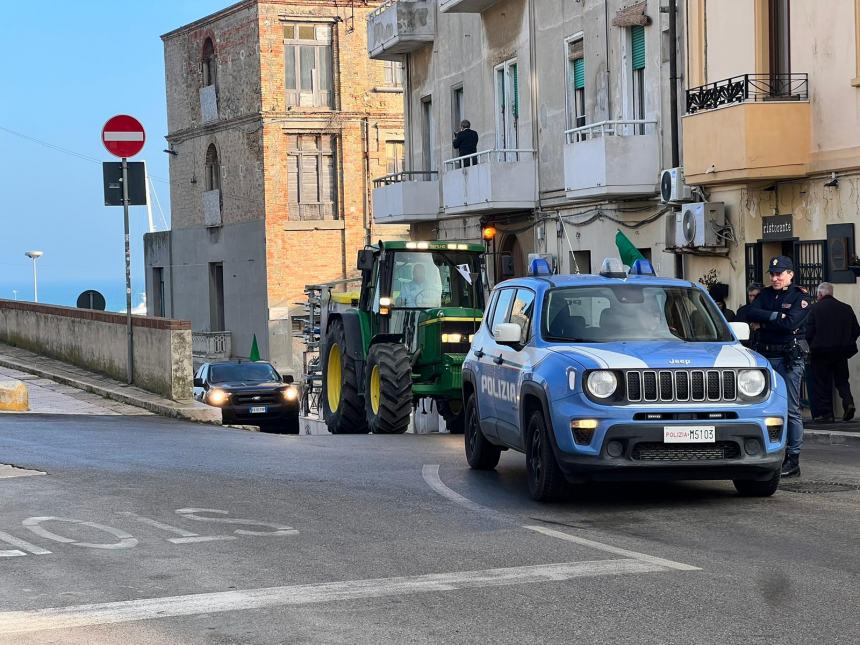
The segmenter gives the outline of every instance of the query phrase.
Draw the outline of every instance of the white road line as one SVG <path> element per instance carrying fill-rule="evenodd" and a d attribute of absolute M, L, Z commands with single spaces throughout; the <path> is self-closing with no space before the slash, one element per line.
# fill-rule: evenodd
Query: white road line
<path fill-rule="evenodd" d="M 549 536 L 575 543 L 591 548 L 653 564 L 659 566 L 671 569 L 685 571 L 697 571 L 702 569 L 697 567 L 660 558 L 608 545 L 598 542 L 575 536 L 555 530 L 540 526 L 524 526 L 524 528 Z"/>
<path fill-rule="evenodd" d="M 167 541 L 174 544 L 179 544 L 198 543 L 216 541 L 225 541 L 238 539 L 234 536 L 227 536 L 221 535 L 219 536 L 193 536 L 177 538 L 168 538 Z"/>
<path fill-rule="evenodd" d="M 20 477 L 44 475 L 47 473 L 41 471 L 24 469 L 6 464 L 0 464 L 0 479 Z"/>
<path fill-rule="evenodd" d="M 568 580 L 573 578 L 648 573 L 666 571 L 665 567 L 639 560 L 615 559 L 611 560 L 568 562 L 542 565 L 435 574 L 276 587 L 200 594 L 0 613 L 0 634 L 24 633 L 181 616 L 292 605 L 299 605 L 356 599 L 362 599 L 478 588 Z"/>
<path fill-rule="evenodd" d="M 150 518 L 140 516 L 132 512 L 121 512 L 120 515 L 133 518 L 139 522 L 153 527 L 185 537 L 195 537 L 199 535 L 193 532 L 166 524 Z"/>
<path fill-rule="evenodd" d="M 24 551 L 37 555 L 45 555 L 52 552 L 0 530 L 0 540 L 12 546 L 18 547 L 18 549 L 12 550 L 6 550 L 0 551 L 0 557 L 8 557 L 23 556 L 27 554 Z"/>
<path fill-rule="evenodd" d="M 439 465 L 428 465 L 424 464 L 422 471 L 422 476 L 426 483 L 437 493 L 455 503 L 470 510 L 494 517 L 498 519 L 510 521 L 512 518 L 504 514 L 479 504 L 463 496 L 446 486 L 441 480 L 439 474 Z"/>

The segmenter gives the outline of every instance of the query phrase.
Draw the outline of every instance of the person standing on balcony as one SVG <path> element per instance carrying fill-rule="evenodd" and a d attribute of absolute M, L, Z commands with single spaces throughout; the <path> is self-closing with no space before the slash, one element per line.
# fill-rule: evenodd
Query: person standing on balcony
<path fill-rule="evenodd" d="M 479 136 L 477 132 L 471 129 L 470 121 L 464 120 L 460 123 L 461 129 L 454 133 L 453 143 L 453 147 L 457 152 L 457 156 L 461 157 L 477 153 L 477 147 Z M 463 167 L 467 167 L 473 164 L 473 159 L 465 159 L 463 162 Z M 477 159 L 474 159 L 474 163 L 477 163 Z"/>

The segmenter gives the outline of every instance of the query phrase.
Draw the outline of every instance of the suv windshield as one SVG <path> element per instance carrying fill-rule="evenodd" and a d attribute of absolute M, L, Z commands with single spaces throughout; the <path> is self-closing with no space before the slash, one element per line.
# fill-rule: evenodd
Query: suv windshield
<path fill-rule="evenodd" d="M 280 378 L 271 365 L 264 363 L 252 363 L 247 363 L 212 365 L 210 369 L 210 376 L 209 381 L 213 383 L 236 382 L 258 382 L 279 381 Z"/>
<path fill-rule="evenodd" d="M 733 338 L 726 324 L 707 295 L 697 288 L 650 286 L 627 284 L 559 288 L 548 291 L 545 298 L 541 332 L 544 340 L 564 342 L 584 342 L 681 340 L 695 342 L 731 341 Z"/>
<path fill-rule="evenodd" d="M 399 308 L 419 308 L 446 307 L 483 308 L 483 291 L 481 285 L 481 272 L 478 254 L 453 251 L 397 251 L 394 258 L 391 291 L 394 307 Z"/>

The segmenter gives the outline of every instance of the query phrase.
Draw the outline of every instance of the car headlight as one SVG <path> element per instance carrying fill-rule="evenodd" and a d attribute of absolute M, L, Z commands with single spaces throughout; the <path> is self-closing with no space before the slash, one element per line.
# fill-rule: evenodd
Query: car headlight
<path fill-rule="evenodd" d="M 298 389 L 294 386 L 290 386 L 283 390 L 283 394 L 284 398 L 288 401 L 293 401 L 297 400 L 298 396 Z"/>
<path fill-rule="evenodd" d="M 754 398 L 760 396 L 763 392 L 766 386 L 766 379 L 762 370 L 741 370 L 738 374 L 737 381 L 738 389 L 743 396 L 750 398 Z"/>
<path fill-rule="evenodd" d="M 208 404 L 218 406 L 225 404 L 230 395 L 229 393 L 221 389 L 213 389 L 208 392 L 206 399 Z"/>
<path fill-rule="evenodd" d="M 589 374 L 587 381 L 587 387 L 589 392 L 594 396 L 601 399 L 605 399 L 611 396 L 616 391 L 618 383 L 617 378 L 613 372 L 606 370 L 597 370 Z"/>

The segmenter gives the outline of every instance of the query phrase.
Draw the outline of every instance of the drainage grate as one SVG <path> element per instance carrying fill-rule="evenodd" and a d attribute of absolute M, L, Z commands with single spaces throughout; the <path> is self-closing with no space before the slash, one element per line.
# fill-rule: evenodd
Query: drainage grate
<path fill-rule="evenodd" d="M 833 481 L 796 481 L 792 482 L 781 482 L 779 488 L 784 491 L 807 494 L 815 494 L 839 492 L 854 491 L 860 490 L 860 483 L 843 482 Z"/>

